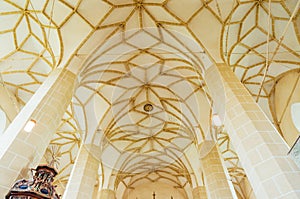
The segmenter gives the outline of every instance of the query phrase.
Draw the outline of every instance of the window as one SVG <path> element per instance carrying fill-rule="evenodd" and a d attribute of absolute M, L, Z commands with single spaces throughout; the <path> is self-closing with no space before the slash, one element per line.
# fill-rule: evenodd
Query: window
<path fill-rule="evenodd" d="M 291 112 L 292 120 L 294 124 L 294 125 L 297 129 L 299 133 L 300 131 L 300 102 L 296 103 L 295 103 L 291 105 Z"/>
<path fill-rule="evenodd" d="M 6 114 L 1 108 L 0 110 L 0 134 L 3 133 L 6 127 L 7 117 L 6 119 Z"/>

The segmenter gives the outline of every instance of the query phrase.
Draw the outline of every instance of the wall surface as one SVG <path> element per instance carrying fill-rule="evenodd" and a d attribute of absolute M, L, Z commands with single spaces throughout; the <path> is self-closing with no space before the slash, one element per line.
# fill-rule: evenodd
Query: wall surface
<path fill-rule="evenodd" d="M 169 185 L 164 183 L 156 182 L 157 183 L 152 183 L 142 184 L 136 187 L 136 189 L 132 190 L 128 189 L 124 191 L 123 199 L 152 199 L 153 190 L 154 192 L 155 190 L 156 195 L 155 199 L 170 199 L 172 195 L 174 199 L 187 199 L 185 192 L 181 189 L 177 189 L 172 186 Z"/>

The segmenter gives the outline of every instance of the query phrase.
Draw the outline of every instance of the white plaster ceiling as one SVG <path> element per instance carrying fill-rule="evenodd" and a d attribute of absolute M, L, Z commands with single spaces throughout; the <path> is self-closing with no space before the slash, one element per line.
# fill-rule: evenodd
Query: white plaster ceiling
<path fill-rule="evenodd" d="M 176 162 L 176 157 L 171 157 L 178 169 L 167 172 L 171 176 L 180 171 L 194 173 L 188 163 L 194 160 L 185 157 L 185 149 L 192 143 L 197 143 L 209 136 L 210 105 L 201 73 L 213 62 L 227 62 L 242 82 L 272 120 L 268 102 L 271 90 L 277 76 L 285 72 L 299 67 L 300 60 L 299 9 L 297 0 L 271 0 L 270 9 L 268 0 L 207 0 L 191 0 L 187 1 L 177 0 L 128 0 L 124 1 L 112 0 L 27 0 L 23 1 L 11 0 L 2 0 L 0 4 L 0 69 L 4 84 L 16 97 L 22 106 L 27 102 L 55 67 L 65 67 L 80 74 L 80 84 L 72 103 L 65 115 L 52 143 L 60 147 L 62 156 L 60 167 L 69 169 L 62 169 L 62 186 L 66 183 L 80 140 L 80 135 L 90 143 L 103 144 L 105 151 L 111 147 L 119 154 L 114 162 L 115 166 L 123 168 L 121 162 L 124 151 L 141 158 L 141 168 L 147 172 L 145 157 L 150 153 L 157 153 L 160 160 L 150 160 L 157 165 L 163 164 L 169 152 L 177 155 L 182 163 Z M 152 103 L 154 110 L 148 113 L 143 110 L 144 103 Z M 186 182 L 195 184 L 190 176 L 185 176 Z M 185 182 L 178 179 L 173 181 L 184 186 Z M 122 179 L 135 178 L 124 174 Z M 128 168 L 135 168 L 133 161 Z M 173 165 L 165 166 L 166 171 Z M 124 185 L 129 187 L 129 179 Z M 150 173 L 144 173 L 144 179 Z M 292 15 L 294 20 L 289 21 Z"/>
<path fill-rule="evenodd" d="M 86 131 L 86 143 L 102 146 L 103 153 L 96 155 L 105 167 L 111 167 L 118 171 L 115 175 L 119 176 L 118 181 L 124 183 L 127 178 L 131 178 L 126 187 L 136 186 L 148 180 L 168 181 L 175 186 L 183 188 L 192 182 L 191 178 L 187 173 L 194 173 L 189 164 L 190 159 L 185 155 L 185 151 L 193 144 L 199 143 L 206 139 L 210 139 L 210 112 L 209 97 L 203 89 L 205 85 L 200 73 L 196 70 L 197 64 L 202 64 L 197 54 L 192 54 L 195 45 L 187 46 L 181 41 L 192 42 L 177 32 L 168 32 L 161 28 L 144 28 L 117 34 L 108 40 L 98 48 L 94 50 L 92 54 L 85 62 L 84 68 L 80 75 L 80 84 L 75 94 L 74 107 L 79 112 L 78 117 L 83 121 L 82 126 Z M 143 109 L 146 104 L 150 104 L 154 109 L 148 112 Z M 181 182 L 180 177 L 186 180 Z M 183 173 L 176 173 L 178 171 L 183 171 Z M 94 108 L 91 112 L 90 107 Z"/>

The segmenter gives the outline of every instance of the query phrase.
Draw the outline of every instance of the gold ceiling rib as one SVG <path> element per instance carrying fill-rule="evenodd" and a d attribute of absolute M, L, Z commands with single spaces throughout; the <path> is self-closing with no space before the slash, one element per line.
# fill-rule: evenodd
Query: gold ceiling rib
<path fill-rule="evenodd" d="M 276 83 L 271 92 L 269 100 L 270 107 L 272 115 L 274 119 L 274 123 L 276 126 L 279 132 L 284 138 L 289 145 L 294 144 L 294 137 L 298 131 L 291 125 L 286 125 L 286 123 L 290 123 L 292 119 L 291 116 L 291 109 L 292 109 L 291 105 L 297 101 L 297 87 L 299 83 L 300 76 L 299 75 L 299 69 L 294 69 L 294 70 L 286 72 L 282 74 L 276 78 Z M 287 81 L 293 86 L 288 90 L 284 90 L 284 95 L 282 95 L 283 90 L 281 86 L 283 82 Z M 280 92 L 281 98 L 277 98 Z M 286 127 L 290 128 L 290 130 L 286 130 Z"/>
<path fill-rule="evenodd" d="M 110 141 L 107 147 L 111 144 L 122 153 L 123 150 L 139 155 L 132 158 L 142 157 L 150 153 L 164 151 L 161 148 L 169 145 L 169 153 L 173 153 L 172 157 L 162 152 L 163 157 L 167 155 L 174 161 L 181 156 L 182 147 L 172 143 L 172 140 L 182 133 L 186 135 L 186 131 L 179 131 L 181 124 L 176 124 L 181 118 L 176 118 L 180 110 L 173 106 L 173 103 L 183 102 L 193 95 L 191 93 L 184 99 L 182 98 L 178 101 L 179 96 L 167 87 L 154 84 L 151 82 L 163 75 L 168 77 L 173 81 L 169 83 L 170 87 L 181 82 L 191 82 L 196 87 L 194 92 L 202 92 L 199 88 L 199 83 L 195 84 L 193 79 L 198 80 L 200 75 L 190 75 L 185 78 L 182 77 L 184 71 L 191 74 L 195 73 L 193 67 L 181 65 L 186 61 L 176 58 L 164 58 L 159 54 L 152 50 L 157 44 L 147 47 L 147 51 L 129 43 L 141 32 L 137 32 L 127 38 L 123 37 L 121 41 L 116 43 L 105 50 L 99 55 L 97 54 L 88 62 L 91 67 L 83 69 L 81 86 L 92 90 L 91 94 L 101 93 L 101 97 L 109 104 L 113 106 L 118 106 L 124 102 L 124 107 L 118 109 L 122 112 L 113 111 L 114 108 L 109 108 L 105 113 L 101 120 L 105 120 L 107 113 L 114 112 L 113 120 L 105 127 L 100 128 L 106 131 L 105 135 Z M 165 123 L 167 118 L 161 118 L 154 115 L 150 117 L 142 108 L 145 103 L 135 103 L 143 92 L 145 95 L 144 100 L 146 102 L 150 100 L 149 95 L 158 99 L 164 104 L 161 108 L 158 114 L 163 113 L 166 109 L 168 114 L 173 117 L 176 121 Z M 130 50 L 128 54 L 125 53 L 121 56 L 130 56 L 123 61 L 116 60 L 107 64 L 99 62 L 103 56 L 109 56 L 113 50 L 125 44 L 137 50 Z M 111 102 L 110 95 L 102 96 L 107 92 L 101 90 L 105 89 L 106 85 L 113 85 L 125 91 Z M 140 174 L 149 174 L 148 168 L 149 162 L 145 164 L 132 164 L 129 158 L 125 158 L 128 160 L 127 165 L 137 166 L 127 172 L 141 170 Z M 139 114 L 141 118 L 132 123 L 122 123 L 122 119 L 132 113 Z M 155 61 L 146 67 L 139 61 L 137 65 L 135 60 L 143 60 L 138 57 L 144 57 L 145 55 L 154 57 Z M 142 123 L 149 118 L 158 119 L 159 123 L 149 128 Z M 161 131 L 154 133 L 148 137 L 147 133 L 143 133 L 143 129 L 150 131 L 156 130 L 160 123 L 164 124 Z M 168 90 L 166 91 L 175 97 L 161 97 L 161 91 L 158 90 Z M 123 82 L 130 78 L 136 79 L 136 84 L 126 87 L 129 83 Z M 180 67 L 173 67 L 168 69 L 168 62 L 178 63 Z M 128 142 L 128 145 L 118 149 L 118 142 Z M 102 75 L 91 81 L 90 77 L 94 78 L 96 72 L 102 72 Z M 160 71 L 146 72 L 154 70 L 156 63 L 160 65 Z M 167 133 L 170 138 L 158 137 L 161 133 Z M 162 159 L 154 164 L 156 167 L 162 164 Z M 183 139 L 191 140 L 190 136 L 183 135 Z M 156 103 L 152 103 L 154 106 L 154 111 L 159 108 Z M 190 124 L 191 128 L 187 131 L 193 131 L 194 125 Z M 80 104 L 87 104 L 87 101 L 81 101 Z M 137 181 L 147 178 L 145 176 L 138 179 Z M 151 37 L 159 42 L 158 37 Z M 125 109 L 129 104 L 132 108 Z M 114 76 L 106 75 L 112 73 L 113 71 Z M 132 94 L 126 95 L 131 90 Z M 92 83 L 94 86 L 87 86 Z M 147 78 L 152 74 L 152 78 Z M 140 77 L 145 77 L 145 79 L 140 79 Z M 185 121 L 190 122 L 187 118 Z M 149 160 L 148 156 L 145 160 Z M 93 62 L 97 63 L 95 66 Z M 107 77 L 112 79 L 105 79 Z M 90 100 L 93 98 L 86 98 Z M 172 110 L 170 113 L 168 109 Z M 179 74 L 173 74 L 174 72 Z M 126 112 L 122 111 L 126 109 Z M 102 122 L 100 121 L 100 127 Z"/>
<path fill-rule="evenodd" d="M 183 188 L 191 183 L 191 176 L 194 174 L 189 171 L 185 167 L 183 162 L 179 163 L 174 162 L 173 165 L 167 162 L 162 159 L 158 161 L 162 162 L 161 167 L 155 164 L 151 164 L 151 160 L 146 157 L 143 161 L 139 161 L 139 165 L 133 166 L 132 164 L 127 170 L 123 170 L 126 172 L 117 172 L 117 178 L 115 186 L 118 187 L 121 183 L 127 187 L 133 187 L 137 186 L 141 183 L 154 182 L 161 180 L 166 180 L 170 183 L 179 188 Z M 143 170 L 150 170 L 150 172 L 146 172 Z M 184 180 L 182 183 L 182 178 Z M 129 179 L 129 182 L 126 181 Z M 181 178 L 181 180 L 178 179 Z M 155 156 L 158 157 L 160 156 Z"/>
<path fill-rule="evenodd" d="M 188 12 L 184 12 L 178 1 L 167 0 L 156 3 L 127 0 L 117 4 L 109 0 L 99 1 L 96 5 L 84 0 L 70 1 L 61 0 L 47 1 L 39 4 L 29 0 L 24 3 L 5 0 L 0 3 L 0 8 L 8 8 L 0 12 L 0 39 L 10 41 L 4 52 L 0 45 L 0 69 L 6 86 L 15 94 L 22 105 L 26 103 L 53 69 L 61 62 L 71 65 L 73 58 L 86 58 L 95 46 L 90 41 L 101 45 L 120 34 L 122 38 L 91 60 L 89 65 L 95 60 L 100 61 L 82 71 L 80 88 L 82 92 L 86 92 L 86 99 L 75 96 L 52 143 L 59 146 L 62 156 L 61 172 L 56 182 L 66 182 L 80 142 L 84 138 L 78 133 L 80 128 L 87 131 L 88 122 L 84 121 L 84 127 L 77 124 L 73 109 L 80 110 L 84 118 L 88 118 L 87 104 L 96 98 L 102 100 L 104 116 L 108 118 L 111 110 L 115 111 L 118 121 L 99 121 L 99 127 L 106 126 L 106 134 L 110 140 L 106 147 L 121 141 L 127 141 L 125 149 L 146 158 L 148 154 L 136 153 L 144 148 L 144 152 L 158 152 L 166 143 L 170 143 L 170 150 L 162 152 L 161 156 L 180 161 L 158 171 L 158 177 L 150 177 L 151 173 L 142 173 L 136 178 L 128 173 L 116 172 L 115 176 L 123 176 L 114 183 L 121 183 L 130 187 L 146 178 L 150 181 L 164 179 L 171 181 L 179 187 L 185 187 L 191 184 L 191 176 L 182 176 L 181 173 L 194 173 L 186 165 L 189 161 L 181 151 L 198 139 L 205 139 L 205 131 L 198 122 L 198 113 L 192 111 L 193 95 L 201 97 L 205 88 L 200 72 L 204 64 L 201 58 L 203 45 L 191 25 L 193 21 L 204 14 L 211 16 L 223 27 L 220 49 L 222 58 L 230 65 L 252 95 L 261 101 L 266 100 L 270 97 L 270 89 L 266 86 L 275 80 L 276 76 L 288 70 L 299 68 L 299 50 L 288 47 L 297 43 L 289 37 L 277 35 L 278 30 L 289 23 L 294 22 L 294 26 L 286 34 L 297 33 L 296 17 L 284 0 L 272 2 L 272 11 L 269 16 L 272 29 L 266 30 L 264 17 L 268 11 L 265 1 L 246 1 L 232 0 L 230 9 L 226 8 L 224 1 L 215 0 L 199 1 L 193 4 L 188 1 L 184 2 Z M 74 19 L 84 27 L 87 33 L 82 33 L 82 38 L 76 38 L 77 45 L 70 50 L 62 33 Z M 178 35 L 174 35 L 172 29 L 195 40 L 198 47 L 191 49 Z M 140 116 L 134 120 L 139 124 L 134 128 L 126 119 L 126 115 L 121 109 L 128 106 L 129 114 Z M 158 60 L 146 69 L 142 61 L 145 57 Z M 183 97 L 179 97 L 179 87 L 184 85 L 190 88 Z M 153 104 L 153 111 L 146 113 L 142 108 L 146 102 Z M 154 43 L 147 43 L 142 46 L 138 45 L 139 35 Z M 114 88 L 123 92 L 118 96 L 111 96 L 108 90 Z M 125 47 L 133 50 L 116 57 L 120 53 L 119 48 Z M 266 55 L 273 52 L 272 64 L 268 66 Z M 144 159 L 139 167 L 144 171 L 149 170 Z M 143 138 L 136 138 L 132 134 L 143 131 Z M 93 78 L 93 73 L 102 73 L 101 79 Z M 184 146 L 179 145 L 176 139 L 182 139 L 186 141 Z M 178 175 L 185 178 L 184 182 L 171 176 Z M 146 89 L 146 82 L 158 81 Z M 133 168 L 129 161 L 125 163 L 129 171 Z M 247 9 L 241 17 L 239 14 L 242 7 Z M 128 86 L 126 79 L 134 82 L 133 86 Z M 153 122 L 154 132 L 148 130 Z M 9 19 L 12 24 L 1 24 Z M 254 37 L 258 38 L 256 43 L 251 43 Z M 102 12 L 90 12 L 100 8 Z M 169 85 L 165 90 L 161 84 Z M 122 136 L 124 129 L 129 133 Z M 160 71 L 154 70 L 159 64 Z M 269 44 L 269 52 L 264 51 Z M 268 71 L 263 75 L 267 65 Z M 266 34 L 270 37 L 266 42 Z M 153 31 L 147 31 L 150 26 Z M 156 105 L 161 100 L 161 106 Z M 137 91 L 130 96 L 130 92 Z M 209 52 L 210 48 L 203 51 Z M 299 35 L 295 34 L 299 41 Z M 176 67 L 171 68 L 175 63 Z"/>
<path fill-rule="evenodd" d="M 158 20 L 153 14 L 144 7 L 142 9 L 141 5 L 138 9 L 139 10 L 138 19 L 139 28 L 144 28 L 143 22 L 144 18 L 143 11 L 147 14 L 145 15 L 151 17 L 149 18 L 156 22 L 153 23 L 158 25 L 161 35 L 161 29 L 167 29 L 162 25 L 174 25 L 178 26 L 180 23 L 184 26 L 188 25 L 181 22 L 184 22 L 177 17 L 176 18 L 177 21 L 182 21 L 179 23 L 171 22 L 167 22 L 162 20 Z M 110 103 L 108 98 L 101 93 L 101 89 L 103 89 L 105 83 L 109 82 L 109 84 L 116 86 L 115 82 L 119 81 L 123 78 L 122 75 L 129 75 L 122 71 L 118 71 L 119 76 L 116 77 L 116 79 L 112 79 L 109 81 L 104 82 L 90 81 L 83 80 L 82 83 L 84 82 L 87 83 L 83 86 L 93 90 L 91 86 L 86 86 L 90 83 L 98 83 L 102 85 L 98 89 L 92 92 L 93 94 L 101 95 L 100 97 L 104 99 L 109 104 L 113 105 L 117 105 L 119 103 Z M 125 32 L 127 29 L 127 23 L 131 20 L 134 14 L 132 10 L 129 15 L 125 17 L 125 21 L 102 25 L 99 25 L 98 30 L 102 30 L 111 27 L 122 25 L 122 29 L 117 29 Z M 113 11 L 113 9 L 129 7 L 133 4 L 116 5 L 110 4 L 113 8 L 106 14 L 100 24 L 102 24 L 109 16 Z M 132 47 L 135 47 L 129 44 L 131 43 L 126 42 L 123 34 L 123 40 L 118 44 L 113 45 L 109 50 L 108 48 L 106 52 L 104 50 L 102 55 L 115 55 L 119 53 L 112 53 L 110 50 L 119 45 L 124 43 L 128 44 Z M 220 10 L 215 12 L 211 8 L 209 2 L 207 5 L 210 11 L 217 17 L 219 21 L 226 21 L 222 18 Z M 114 137 L 123 131 L 118 128 L 108 128 L 107 130 L 111 131 Z M 146 53 L 150 53 L 160 57 L 165 54 L 169 54 L 171 53 L 157 52 L 152 52 L 148 50 Z M 111 140 L 114 142 L 121 139 L 128 140 L 128 136 L 126 134 L 123 138 L 117 137 Z M 106 38 L 111 38 L 119 31 L 114 31 Z M 135 148 L 134 142 L 129 145 L 131 147 L 133 151 L 140 148 Z M 231 51 L 229 56 L 237 54 L 242 54 L 239 52 Z M 193 50 L 182 54 L 195 54 Z M 124 59 L 126 60 L 122 63 L 128 67 L 128 60 Z M 200 13 L 202 9 L 200 9 L 194 14 L 196 15 Z M 97 71 L 92 69 L 89 73 L 91 74 Z M 79 104 L 85 104 L 88 102 L 79 102 Z M 133 55 L 136 53 L 134 51 L 130 53 Z M 100 65 L 96 65 L 93 67 L 101 67 Z M 263 53 L 257 52 L 256 54 L 265 54 Z M 133 64 L 134 67 L 138 67 L 138 65 Z M 145 146 L 145 142 L 143 144 L 138 146 Z M 168 12 L 170 12 L 167 7 L 165 7 Z M 132 39 L 136 34 L 138 33 L 132 35 Z M 140 53 L 145 53 L 145 51 L 141 51 Z M 142 81 L 137 78 L 136 81 Z M 135 57 L 139 56 L 138 52 Z M 229 14 L 231 15 L 226 15 L 231 17 L 233 15 Z M 288 48 L 287 52 L 291 52 Z M 127 67 L 127 71 L 131 70 Z M 134 89 L 139 87 L 131 87 Z M 129 127 L 125 125 L 121 127 Z M 122 99 L 122 94 L 119 98 Z M 120 103 L 123 101 L 119 99 Z M 104 70 L 101 71 L 105 74 Z M 105 115 L 109 112 L 106 111 Z M 127 184 L 125 181 L 122 183 Z M 118 62 L 119 65 L 122 62 Z M 143 176 L 139 180 L 143 179 Z M 187 80 L 190 81 L 189 77 Z M 130 174 L 128 177 L 131 178 Z M 91 100 L 92 98 L 87 99 Z M 99 70 L 96 72 L 100 72 Z M 107 72 L 110 70 L 106 70 Z M 143 119 L 140 120 L 143 121 Z M 266 44 L 261 44 L 264 45 Z M 127 175 L 122 175 L 125 176 Z"/>
<path fill-rule="evenodd" d="M 269 68 L 281 45 L 287 32 L 288 28 L 294 17 L 299 10 L 300 1 L 298 1 L 293 12 L 284 28 L 282 35 L 281 35 L 278 43 L 269 61 L 269 35 L 270 24 L 271 6 L 271 0 L 269 0 L 269 15 L 268 26 L 267 43 L 267 47 L 266 64 L 265 71 L 263 77 L 263 78 L 260 84 L 260 88 L 257 96 L 256 101 L 258 101 L 262 88 L 263 85 L 265 81 Z"/>
<path fill-rule="evenodd" d="M 298 77 L 294 84 L 293 85 L 291 92 L 288 97 L 288 99 L 284 107 L 284 110 L 282 114 L 278 120 L 277 119 L 278 124 L 280 124 L 287 110 L 288 106 L 289 102 L 290 103 L 292 96 L 294 93 L 296 89 L 296 87 L 300 79 L 300 76 L 298 76 Z"/>
<path fill-rule="evenodd" d="M 244 169 L 241 167 L 239 159 L 236 153 L 233 149 L 231 145 L 229 136 L 225 129 L 224 128 L 219 130 L 221 131 L 217 133 L 217 140 L 220 151 L 224 159 L 225 164 L 228 170 L 229 175 L 234 187 L 236 192 L 240 198 L 249 198 L 250 193 L 245 193 L 245 189 L 243 185 L 247 179 Z"/>
<path fill-rule="evenodd" d="M 1 72 L 4 80 L 14 92 L 20 103 L 24 105 L 30 97 L 26 95 L 31 96 L 49 73 L 55 67 L 56 63 L 60 58 L 52 52 L 49 38 L 46 32 L 47 30 L 53 34 L 59 35 L 59 31 L 55 33 L 55 27 L 41 23 L 39 17 L 46 21 L 45 19 L 52 20 L 44 16 L 41 10 L 30 9 L 31 2 L 27 0 L 22 6 L 10 1 L 6 0 L 1 2 L 1 7 L 9 7 L 7 11 L 1 13 L 0 17 L 5 17 L 0 21 L 2 21 L 0 33 L 2 39 L 7 40 L 0 43 L 9 42 L 5 47 L 6 49 L 2 49 L 0 67 L 9 68 Z M 21 83 L 17 81 L 22 73 L 27 74 L 27 78 L 22 78 L 28 83 Z M 13 19 L 12 23 L 6 23 L 7 19 Z M 55 50 L 59 54 L 59 48 Z M 29 57 L 33 58 L 30 61 Z M 26 85 L 33 85 L 30 87 Z"/>
<path fill-rule="evenodd" d="M 60 155 L 60 159 L 58 167 L 59 173 L 55 179 L 54 184 L 64 189 L 68 181 L 71 171 L 73 165 L 78 151 L 81 144 L 81 140 L 83 136 L 79 130 L 78 125 L 75 119 L 73 114 L 73 110 L 71 108 L 72 104 L 68 109 L 62 120 L 60 125 L 55 135 L 50 144 L 50 146 L 53 146 Z M 51 153 L 51 147 L 47 149 Z"/>
<path fill-rule="evenodd" d="M 275 83 L 276 77 L 285 72 L 298 68 L 300 64 L 299 60 L 300 56 L 297 45 L 299 44 L 292 35 L 297 33 L 295 25 L 295 17 L 291 17 L 295 9 L 297 2 L 295 2 L 295 6 L 288 5 L 285 1 L 272 2 L 272 8 L 270 16 L 270 26 L 267 25 L 268 19 L 268 2 L 264 1 L 256 4 L 255 1 L 241 2 L 240 6 L 237 6 L 229 20 L 224 27 L 223 31 L 227 32 L 228 38 L 223 34 L 225 41 L 223 51 L 228 53 L 223 55 L 227 62 L 232 68 L 241 81 L 262 107 L 269 118 L 272 118 L 272 111 L 268 105 L 272 88 Z M 272 56 L 269 61 L 270 65 L 267 73 L 265 73 L 267 56 L 272 52 Z M 234 13 L 238 13 L 241 8 L 241 4 L 247 10 L 246 14 L 239 16 Z M 294 22 L 294 26 L 287 28 L 290 21 Z M 266 38 L 268 34 L 268 27 L 270 27 L 269 42 Z M 269 52 L 266 54 L 267 45 L 269 45 Z M 286 28 L 288 32 L 284 33 Z M 283 36 L 286 34 L 291 36 Z"/>

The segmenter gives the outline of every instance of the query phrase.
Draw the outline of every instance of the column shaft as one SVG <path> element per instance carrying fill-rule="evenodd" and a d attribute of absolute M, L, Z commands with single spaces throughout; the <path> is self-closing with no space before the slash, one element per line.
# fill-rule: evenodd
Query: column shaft
<path fill-rule="evenodd" d="M 292 160 L 287 157 L 287 153 L 289 149 L 287 145 L 247 90 L 237 78 L 228 66 L 224 64 L 219 64 L 216 66 L 212 66 L 206 71 L 205 79 L 211 93 L 212 98 L 219 112 L 224 119 L 224 123 L 228 131 L 229 136 L 242 164 L 257 198 L 300 198 L 300 171 Z M 220 97 L 219 92 L 225 93 L 224 97 Z"/>
<path fill-rule="evenodd" d="M 97 199 L 116 199 L 115 192 L 113 190 L 107 189 L 104 189 L 100 190 L 98 194 Z"/>
<path fill-rule="evenodd" d="M 205 185 L 207 189 L 207 195 L 209 195 L 211 199 L 231 199 L 233 198 L 227 177 L 224 171 L 224 170 L 219 154 L 218 150 L 216 146 L 214 146 L 211 150 L 205 157 L 201 159 L 201 162 L 203 170 L 205 182 Z"/>
<path fill-rule="evenodd" d="M 207 196 L 205 186 L 199 186 L 194 188 L 192 193 L 193 195 L 193 199 L 207 199 Z"/>
<path fill-rule="evenodd" d="M 3 134 L 0 135 L 0 197 L 4 197 L 16 179 L 22 177 L 22 171 L 26 174 L 30 167 L 35 167 L 40 161 L 53 136 L 53 134 L 60 123 L 61 119 L 67 108 L 71 100 L 76 80 L 76 75 L 67 70 L 61 69 L 57 69 L 51 73 L 47 79 L 15 118 Z M 30 119 L 34 119 L 36 121 L 36 125 L 30 133 L 25 132 L 23 129 L 25 125 Z"/>
<path fill-rule="evenodd" d="M 94 191 L 98 174 L 99 163 L 89 152 L 86 148 L 85 148 L 83 144 L 80 149 L 74 165 L 63 197 L 63 199 L 68 199 L 72 198 L 81 199 L 85 199 L 92 198 Z"/>

